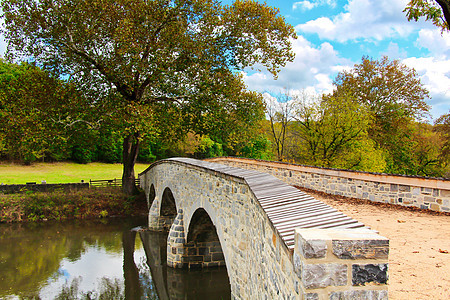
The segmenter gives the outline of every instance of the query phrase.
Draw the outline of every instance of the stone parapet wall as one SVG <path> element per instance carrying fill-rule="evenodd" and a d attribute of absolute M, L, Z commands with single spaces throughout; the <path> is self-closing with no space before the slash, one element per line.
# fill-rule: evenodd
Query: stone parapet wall
<path fill-rule="evenodd" d="M 388 262 L 389 240 L 367 229 L 338 230 L 334 229 L 296 229 L 294 254 L 293 258 L 295 271 L 300 280 L 300 287 L 305 299 L 323 300 L 328 299 L 388 299 L 387 283 L 388 279 Z"/>
<path fill-rule="evenodd" d="M 319 168 L 279 162 L 230 157 L 221 157 L 219 158 L 206 159 L 209 161 L 246 169 L 250 169 L 271 174 L 289 184 L 331 194 L 349 197 L 369 200 L 375 202 L 380 202 L 444 212 L 450 212 L 450 180 L 408 176 L 380 174 L 323 168 Z"/>

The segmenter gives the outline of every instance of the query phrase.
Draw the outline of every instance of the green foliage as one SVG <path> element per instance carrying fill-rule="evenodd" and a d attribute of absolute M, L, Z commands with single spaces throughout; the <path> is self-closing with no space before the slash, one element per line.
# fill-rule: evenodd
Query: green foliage
<path fill-rule="evenodd" d="M 413 20 L 417 22 L 421 17 L 425 17 L 426 21 L 430 21 L 437 27 L 441 28 L 442 32 L 446 31 L 450 31 L 450 0 L 410 0 L 403 12 L 406 12 L 406 14 L 408 21 Z"/>
<path fill-rule="evenodd" d="M 429 98 L 429 92 L 422 84 L 416 71 L 403 64 L 398 60 L 391 60 L 386 56 L 377 61 L 363 56 L 361 64 L 356 64 L 351 70 L 339 72 L 334 82 L 336 89 L 332 95 L 348 95 L 358 102 L 367 106 L 378 122 L 386 119 L 385 123 L 391 123 L 395 120 L 403 117 L 408 118 L 420 119 L 428 115 L 430 108 L 425 99 Z"/>
<path fill-rule="evenodd" d="M 415 158 L 416 144 L 414 140 L 414 122 L 419 121 L 428 114 L 429 106 L 425 101 L 429 93 L 422 84 L 415 71 L 402 64 L 397 60 L 390 61 L 386 56 L 379 60 L 372 60 L 364 56 L 362 62 L 350 70 L 339 73 L 335 81 L 336 89 L 333 93 L 333 97 L 347 95 L 360 104 L 366 107 L 372 119 L 367 129 L 368 136 L 375 144 L 375 148 L 383 151 L 386 164 L 384 172 L 404 174 L 418 174 L 417 162 Z"/>
<path fill-rule="evenodd" d="M 429 107 L 426 101 L 429 94 L 420 81 L 416 72 L 395 60 L 391 61 L 386 57 L 376 61 L 363 56 L 362 62 L 352 69 L 339 73 L 335 81 L 336 89 L 332 94 L 324 95 L 318 102 L 304 94 L 296 95 L 282 95 L 278 102 L 266 104 L 271 129 L 265 130 L 270 133 L 271 138 L 275 143 L 278 156 L 283 153 L 282 159 L 293 160 L 298 163 L 318 166 L 378 172 L 430 176 L 438 177 L 443 176 L 448 177 L 450 168 L 449 114 L 441 116 L 433 126 L 422 121 L 429 113 Z"/>
<path fill-rule="evenodd" d="M 443 170 L 440 172 L 440 176 L 443 176 L 450 179 L 450 112 L 448 113 L 441 116 L 435 121 L 435 125 L 433 131 L 439 135 L 441 142 L 441 150 L 438 156 L 439 164 Z"/>
<path fill-rule="evenodd" d="M 0 69 L 0 157 L 29 164 L 38 160 L 62 160 L 70 157 L 69 151 L 71 135 L 75 132 L 82 134 L 79 121 L 75 119 L 84 113 L 84 109 L 87 104 L 81 94 L 76 91 L 71 83 L 62 81 L 53 77 L 50 73 L 46 72 L 32 64 L 24 63 L 18 65 L 0 60 Z M 72 124 L 70 130 L 67 124 Z"/>
<path fill-rule="evenodd" d="M 272 160 L 274 156 L 271 150 L 271 143 L 269 139 L 265 136 L 261 134 L 255 137 L 250 140 L 240 149 L 239 156 L 258 159 L 267 160 Z"/>
<path fill-rule="evenodd" d="M 227 145 L 229 151 L 235 151 L 236 142 L 244 140 L 246 123 L 259 118 L 263 107 L 257 94 L 247 91 L 241 76 L 235 71 L 256 65 L 266 68 L 274 75 L 289 61 L 293 61 L 294 55 L 291 48 L 291 38 L 296 38 L 295 30 L 279 14 L 278 10 L 253 0 L 236 1 L 231 5 L 221 5 L 219 1 L 206 0 L 154 1 L 130 0 L 108 1 L 99 0 L 87 1 L 82 0 L 68 1 L 3 0 L 1 5 L 5 21 L 4 36 L 8 43 L 8 58 L 32 58 L 56 74 L 69 75 L 85 93 L 86 98 L 95 100 L 91 102 L 92 107 L 101 111 L 101 119 L 114 125 L 123 138 L 124 189 L 129 193 L 134 192 L 132 185 L 134 175 L 132 170 L 138 154 L 140 141 L 147 136 L 169 135 L 178 138 L 189 131 L 208 136 Z M 89 160 L 88 153 L 80 153 L 80 160 Z"/>
<path fill-rule="evenodd" d="M 223 156 L 223 153 L 222 144 L 216 142 L 212 140 L 207 136 L 202 136 L 204 137 L 201 137 L 195 153 L 194 152 L 195 157 L 200 158 L 207 158 L 214 157 Z"/>
<path fill-rule="evenodd" d="M 371 116 L 366 106 L 355 101 L 347 94 L 336 96 L 326 96 L 318 102 L 299 101 L 294 117 L 296 121 L 293 125 L 294 135 L 297 140 L 297 151 L 294 157 L 303 163 L 318 166 L 380 172 L 384 169 L 383 154 L 368 137 L 368 130 L 371 120 Z"/>

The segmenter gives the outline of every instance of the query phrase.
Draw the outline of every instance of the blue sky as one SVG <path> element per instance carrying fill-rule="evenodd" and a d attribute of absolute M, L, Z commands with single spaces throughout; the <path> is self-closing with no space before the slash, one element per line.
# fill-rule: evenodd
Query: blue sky
<path fill-rule="evenodd" d="M 273 80 L 268 72 L 257 73 L 251 72 L 244 73 L 245 80 L 250 90 L 278 92 L 285 88 L 294 90 L 304 90 L 312 94 L 332 91 L 332 82 L 339 71 L 350 68 L 356 63 L 360 63 L 363 56 L 379 59 L 385 54 L 391 59 L 398 59 L 407 66 L 416 70 L 422 82 L 430 92 L 431 98 L 426 101 L 432 106 L 431 114 L 435 118 L 450 111 L 450 33 L 443 34 L 429 22 L 408 22 L 403 11 L 409 0 L 313 0 L 305 1 L 267 0 L 266 4 L 279 8 L 286 21 L 295 27 L 298 37 L 292 44 L 297 57 L 294 62 L 287 65 L 280 73 L 277 80 Z"/>
<path fill-rule="evenodd" d="M 338 72 L 350 68 L 356 63 L 360 63 L 363 56 L 379 59 L 385 54 L 391 59 L 399 59 L 406 65 L 416 70 L 426 88 L 430 91 L 431 99 L 426 100 L 432 107 L 431 114 L 435 118 L 450 111 L 450 33 L 443 34 L 429 22 L 408 22 L 403 11 L 409 0 L 278 0 L 265 0 L 268 5 L 278 7 L 288 23 L 294 26 L 299 38 L 293 41 L 293 48 L 297 58 L 282 70 L 275 81 L 268 72 L 255 73 L 251 71 L 243 73 L 245 81 L 250 89 L 262 92 L 279 92 L 286 88 L 295 91 L 305 91 L 310 94 L 319 94 L 333 90 L 332 82 Z M 4 53 L 5 45 L 0 35 L 0 54 Z M 233 0 L 223 0 L 223 4 L 229 4 Z"/>

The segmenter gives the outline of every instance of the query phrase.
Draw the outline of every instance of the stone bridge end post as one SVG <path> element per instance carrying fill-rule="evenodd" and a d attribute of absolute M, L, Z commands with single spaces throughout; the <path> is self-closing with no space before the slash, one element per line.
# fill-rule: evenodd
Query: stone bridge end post
<path fill-rule="evenodd" d="M 389 240 L 366 228 L 358 229 L 301 229 L 297 228 L 295 233 L 294 264 L 295 271 L 299 278 L 302 291 L 305 299 L 388 299 L 388 264 Z"/>

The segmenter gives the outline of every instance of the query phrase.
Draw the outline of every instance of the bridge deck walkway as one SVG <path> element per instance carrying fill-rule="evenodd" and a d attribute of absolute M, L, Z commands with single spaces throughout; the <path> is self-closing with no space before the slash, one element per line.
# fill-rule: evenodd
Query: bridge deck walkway
<path fill-rule="evenodd" d="M 288 248 L 292 250 L 294 246 L 294 242 L 295 228 L 337 228 L 341 229 L 360 228 L 365 227 L 365 225 L 347 216 L 333 208 L 294 187 L 287 184 L 271 175 L 251 170 L 247 170 L 215 163 L 196 160 L 188 158 L 173 158 L 169 159 L 227 175 L 244 179 L 266 213 Z"/>

